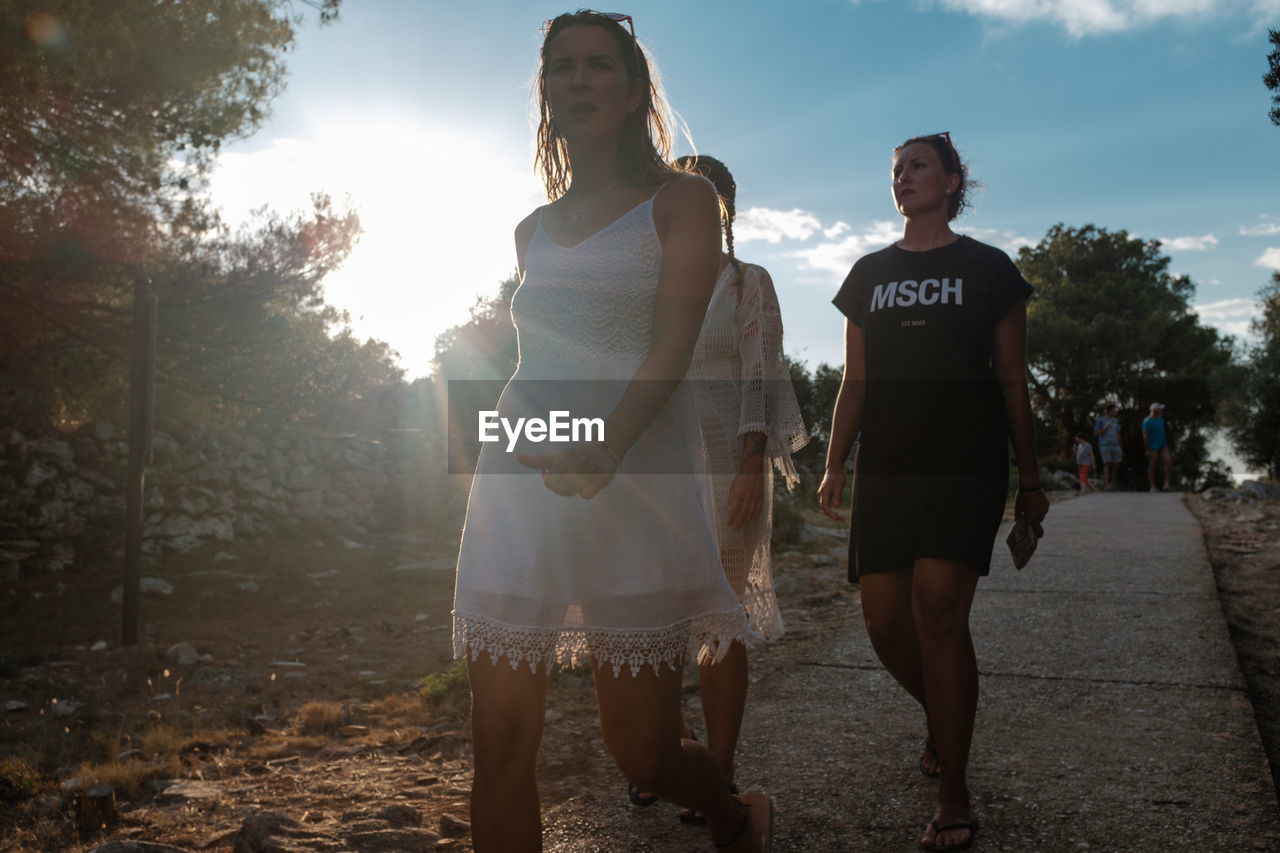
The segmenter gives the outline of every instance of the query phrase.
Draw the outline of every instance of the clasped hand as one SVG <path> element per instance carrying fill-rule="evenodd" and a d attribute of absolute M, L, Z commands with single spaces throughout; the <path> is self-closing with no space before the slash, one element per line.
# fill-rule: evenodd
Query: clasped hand
<path fill-rule="evenodd" d="M 601 445 L 586 445 L 547 455 L 540 454 L 518 453 L 517 460 L 522 466 L 540 470 L 544 485 L 557 494 L 565 497 L 578 495 L 585 499 L 591 499 L 607 486 L 617 471 L 618 465 L 612 454 Z"/>

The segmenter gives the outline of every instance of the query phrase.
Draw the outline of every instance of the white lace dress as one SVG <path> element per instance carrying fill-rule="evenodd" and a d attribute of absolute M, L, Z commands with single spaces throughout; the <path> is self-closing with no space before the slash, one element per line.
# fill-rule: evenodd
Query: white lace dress
<path fill-rule="evenodd" d="M 545 488 L 537 472 L 520 467 L 504 442 L 483 444 L 470 494 L 457 568 L 453 633 L 455 657 L 506 656 L 515 668 L 520 662 L 577 665 L 591 658 L 635 674 L 644 666 L 674 665 L 691 649 L 726 650 L 732 641 L 752 639 L 743 609 L 724 575 L 717 549 L 709 486 L 692 389 L 684 382 L 623 460 L 621 470 L 596 498 L 562 497 Z M 539 223 L 526 253 L 526 276 L 512 299 L 512 316 L 518 333 L 519 363 L 497 406 L 503 418 L 527 414 L 549 399 L 575 416 L 606 417 L 649 350 L 662 250 L 653 222 L 651 198 L 571 249 L 552 242 Z M 550 454 L 564 447 L 543 443 L 519 448 Z"/>
<path fill-rule="evenodd" d="M 808 439 L 783 354 L 783 329 L 777 296 L 768 272 L 755 264 L 743 264 L 741 286 L 735 284 L 736 269 L 727 264 L 717 281 L 688 375 L 696 391 L 700 424 L 711 467 L 720 554 L 727 578 L 745 607 L 753 630 L 771 640 L 782 636 L 783 624 L 773 587 L 771 555 L 773 476 L 775 466 L 790 489 L 799 481 L 790 454 L 804 446 Z M 767 437 L 765 452 L 773 464 L 764 466 L 764 506 L 754 522 L 739 530 L 727 526 L 729 492 L 739 466 L 745 433 L 763 433 Z"/>

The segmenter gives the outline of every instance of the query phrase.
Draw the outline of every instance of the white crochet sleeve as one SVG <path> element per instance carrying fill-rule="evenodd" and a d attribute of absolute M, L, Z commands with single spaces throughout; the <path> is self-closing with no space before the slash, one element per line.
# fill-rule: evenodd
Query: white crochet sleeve
<path fill-rule="evenodd" d="M 767 435 L 766 451 L 790 489 L 799 481 L 790 454 L 805 445 L 808 439 L 783 353 L 783 327 L 778 299 L 771 279 L 766 269 L 753 264 L 745 264 L 738 308 L 739 352 L 741 365 L 740 386 L 741 400 L 738 436 L 754 431 Z"/>

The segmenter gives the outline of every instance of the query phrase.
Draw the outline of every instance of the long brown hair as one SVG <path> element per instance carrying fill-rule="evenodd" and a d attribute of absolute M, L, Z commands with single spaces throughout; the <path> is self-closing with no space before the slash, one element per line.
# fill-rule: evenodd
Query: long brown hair
<path fill-rule="evenodd" d="M 656 73 L 651 74 L 650 66 L 642 49 L 630 33 L 614 20 L 597 12 L 582 10 L 559 15 L 545 25 L 538 78 L 538 95 L 540 115 L 534 168 L 544 185 L 548 198 L 554 201 L 566 192 L 573 180 L 566 139 L 556 129 L 549 107 L 546 85 L 548 47 L 554 37 L 569 26 L 579 24 L 603 27 L 615 37 L 628 78 L 643 82 L 644 97 L 639 108 L 626 118 L 617 152 L 617 171 L 622 181 L 630 186 L 647 187 L 667 181 L 677 173 L 667 164 L 671 143 L 671 119 Z"/>

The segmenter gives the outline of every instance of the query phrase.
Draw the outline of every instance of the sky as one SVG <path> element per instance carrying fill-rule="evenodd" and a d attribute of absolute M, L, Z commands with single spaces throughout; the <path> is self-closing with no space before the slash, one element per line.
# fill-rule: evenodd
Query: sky
<path fill-rule="evenodd" d="M 1272 96 L 1260 79 L 1267 70 L 1268 28 L 1280 28 L 1279 0 L 652 0 L 625 7 L 640 40 L 661 71 L 669 101 L 688 130 L 672 154 L 700 152 L 722 158 L 738 181 L 737 255 L 769 269 L 781 299 L 788 353 L 810 364 L 842 364 L 842 318 L 829 302 L 854 259 L 901 236 L 890 192 L 891 149 L 912 135 L 947 130 L 983 188 L 955 229 L 1010 251 L 1039 242 L 1054 224 L 1095 226 L 1161 241 L 1175 271 L 1198 285 L 1193 303 L 1203 321 L 1237 337 L 1247 335 L 1258 292 L 1280 265 L 1280 129 L 1267 118 Z M 346 266 L 326 280 L 327 300 L 351 313 L 356 332 L 389 342 L 410 378 L 428 373 L 437 333 L 464 320 L 478 296 L 492 296 L 515 266 L 512 230 L 519 219 L 546 200 L 532 170 L 536 106 L 530 97 L 543 21 L 573 7 L 527 0 L 468 3 L 427 0 L 344 0 L 337 24 L 321 27 L 309 15 L 288 58 L 290 84 L 257 134 L 224 149 L 210 187 L 229 222 L 242 222 L 252 208 L 303 209 L 311 192 L 324 191 L 358 210 L 365 232 Z"/>

